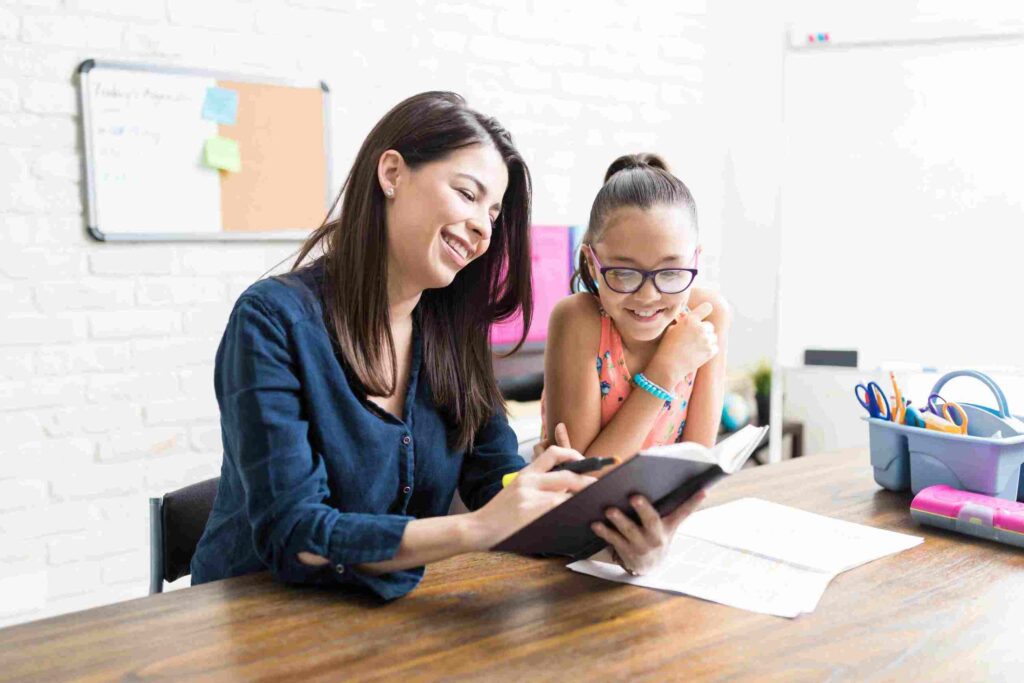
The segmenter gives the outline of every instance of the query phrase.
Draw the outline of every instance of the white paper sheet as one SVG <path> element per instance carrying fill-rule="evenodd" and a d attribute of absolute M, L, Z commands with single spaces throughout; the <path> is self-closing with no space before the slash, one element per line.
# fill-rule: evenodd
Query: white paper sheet
<path fill-rule="evenodd" d="M 700 511 L 687 519 L 680 527 L 679 533 L 820 571 L 839 573 L 882 557 L 916 546 L 922 542 L 923 538 L 844 521 L 755 498 L 748 498 Z"/>
<path fill-rule="evenodd" d="M 591 558 L 570 564 L 569 569 L 599 578 L 671 592 L 680 593 L 750 611 L 786 617 L 794 617 L 814 609 L 834 575 L 790 565 L 694 538 L 679 536 L 674 541 L 671 555 L 655 572 L 636 578 L 612 562 L 606 550 Z"/>
<path fill-rule="evenodd" d="M 751 611 L 791 618 L 814 610 L 831 580 L 842 571 L 919 544 L 920 538 L 836 520 L 756 499 L 742 500 L 697 512 L 681 526 L 668 557 L 655 571 L 640 577 L 632 576 L 613 563 L 607 550 L 568 566 L 574 571 L 609 580 L 688 595 Z"/>

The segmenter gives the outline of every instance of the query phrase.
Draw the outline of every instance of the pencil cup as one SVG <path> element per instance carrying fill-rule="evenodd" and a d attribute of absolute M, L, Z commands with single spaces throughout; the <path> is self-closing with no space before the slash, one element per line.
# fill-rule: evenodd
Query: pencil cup
<path fill-rule="evenodd" d="M 1024 491 L 1019 491 L 1024 454 L 1024 434 L 1006 438 L 989 438 L 946 433 L 901 425 L 877 418 L 865 418 L 869 424 L 870 455 L 876 482 L 884 488 L 896 491 L 912 490 L 915 494 L 930 486 L 944 484 L 957 489 L 1012 500 L 1024 497 Z"/>
<path fill-rule="evenodd" d="M 945 484 L 960 490 L 969 491 L 1009 500 L 1018 500 L 1021 467 L 1024 462 L 1024 436 L 1018 436 L 1007 439 L 996 439 L 956 435 L 924 430 L 917 430 L 921 433 L 909 435 L 911 479 L 911 489 L 915 494 L 929 486 Z"/>

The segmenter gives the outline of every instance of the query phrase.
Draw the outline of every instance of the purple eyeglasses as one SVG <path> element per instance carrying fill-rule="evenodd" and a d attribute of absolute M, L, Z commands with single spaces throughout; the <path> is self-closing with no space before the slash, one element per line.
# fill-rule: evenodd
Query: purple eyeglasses
<path fill-rule="evenodd" d="M 649 271 L 641 269 L 622 267 L 603 267 L 600 262 L 593 247 L 588 244 L 587 249 L 602 277 L 606 285 L 613 291 L 624 294 L 634 293 L 643 287 L 648 278 L 652 280 L 656 289 L 663 294 L 678 294 L 683 292 L 691 286 L 698 273 L 698 268 L 668 268 Z M 695 250 L 694 260 L 696 265 L 698 254 Z"/>

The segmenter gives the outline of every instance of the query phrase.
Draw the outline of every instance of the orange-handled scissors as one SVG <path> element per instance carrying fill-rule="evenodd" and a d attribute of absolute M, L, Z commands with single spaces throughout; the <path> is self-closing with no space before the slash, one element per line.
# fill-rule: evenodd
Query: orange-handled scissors
<path fill-rule="evenodd" d="M 968 431 L 968 419 L 966 413 L 958 403 L 945 401 L 937 394 L 932 394 L 929 398 L 927 410 L 922 413 L 926 428 L 947 433 L 965 435 Z"/>

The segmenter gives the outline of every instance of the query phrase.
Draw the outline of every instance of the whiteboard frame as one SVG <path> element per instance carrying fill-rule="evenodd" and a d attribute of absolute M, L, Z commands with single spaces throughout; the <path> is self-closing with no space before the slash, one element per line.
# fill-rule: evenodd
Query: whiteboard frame
<path fill-rule="evenodd" d="M 840 26 L 837 34 L 830 29 L 828 42 L 807 43 L 806 36 L 820 32 L 823 26 L 798 26 L 791 24 L 786 27 L 781 49 L 782 127 L 783 135 L 788 136 L 786 109 L 787 65 L 789 56 L 808 51 L 860 50 L 865 48 L 981 42 L 991 43 L 1024 41 L 1024 25 L 1018 24 L 992 27 L 983 25 L 964 26 L 962 22 L 946 22 L 936 25 L 901 26 L 894 31 L 861 30 L 857 27 Z M 770 413 L 769 423 L 778 427 L 769 431 L 769 465 L 782 461 L 782 425 L 785 409 L 784 403 L 785 385 L 783 375 L 787 368 L 799 367 L 782 357 L 783 330 L 785 323 L 781 298 L 784 292 L 783 271 L 786 239 L 785 222 L 786 177 L 785 170 L 780 174 L 778 187 L 779 265 L 776 281 L 775 314 L 775 346 L 773 356 Z M 859 365 L 855 370 L 870 374 L 872 370 Z M 789 148 L 787 136 L 784 154 L 788 154 Z"/>
<path fill-rule="evenodd" d="M 94 144 L 92 140 L 90 90 L 88 86 L 89 73 L 96 68 L 205 77 L 264 85 L 276 85 L 305 88 L 318 88 L 323 92 L 324 138 L 326 165 L 326 185 L 324 215 L 326 215 L 333 201 L 332 135 L 330 99 L 330 89 L 324 81 L 304 81 L 265 77 L 203 69 L 114 61 L 86 59 L 77 67 L 83 146 L 83 174 L 86 180 L 87 220 L 87 232 L 96 241 L 107 242 L 304 242 L 318 226 L 312 226 L 308 230 L 296 229 L 262 232 L 172 233 L 104 233 L 98 224 L 96 197 L 96 187 L 92 157 Z"/>

